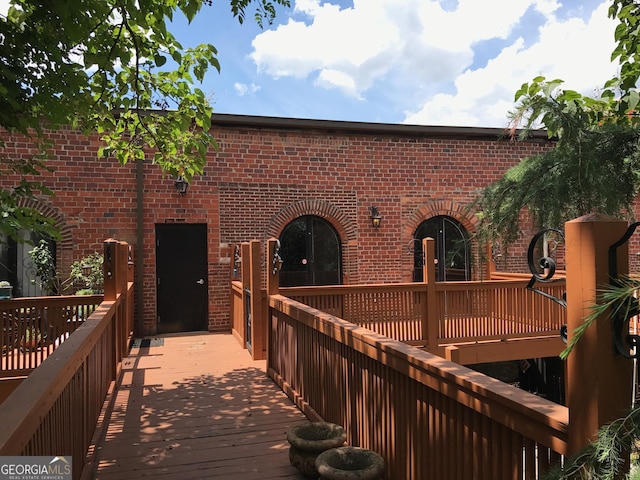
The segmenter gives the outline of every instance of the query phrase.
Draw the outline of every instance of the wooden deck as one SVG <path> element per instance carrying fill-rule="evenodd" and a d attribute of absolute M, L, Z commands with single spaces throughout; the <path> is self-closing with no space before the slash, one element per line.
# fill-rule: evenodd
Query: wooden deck
<path fill-rule="evenodd" d="M 151 340 L 150 346 L 135 346 L 123 363 L 122 382 L 111 396 L 103 415 L 104 419 L 95 441 L 95 459 L 90 470 L 85 472 L 84 478 L 125 480 L 146 477 L 181 480 L 207 478 L 242 479 L 304 479 L 289 463 L 286 433 L 293 426 L 308 421 L 265 373 L 265 361 L 253 361 L 247 351 L 241 349 L 233 335 L 200 333 L 158 337 Z"/>

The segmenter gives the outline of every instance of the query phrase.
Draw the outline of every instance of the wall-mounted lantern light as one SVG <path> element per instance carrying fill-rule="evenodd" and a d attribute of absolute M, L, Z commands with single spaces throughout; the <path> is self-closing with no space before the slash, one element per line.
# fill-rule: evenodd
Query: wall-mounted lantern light
<path fill-rule="evenodd" d="M 86 277 L 90 275 L 92 272 L 92 266 L 89 264 L 82 264 L 81 267 L 81 271 L 82 275 Z"/>
<path fill-rule="evenodd" d="M 182 176 L 178 176 L 175 182 L 175 186 L 178 193 L 182 196 L 186 195 L 189 185 L 188 181 Z"/>
<path fill-rule="evenodd" d="M 374 228 L 379 228 L 381 223 L 382 217 L 379 212 L 378 207 L 374 206 L 373 206 L 371 207 L 370 208 L 370 215 L 371 223 Z"/>

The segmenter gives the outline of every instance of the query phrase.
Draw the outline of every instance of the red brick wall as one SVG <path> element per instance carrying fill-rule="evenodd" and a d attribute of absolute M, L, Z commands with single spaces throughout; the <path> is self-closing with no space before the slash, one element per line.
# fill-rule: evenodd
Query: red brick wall
<path fill-rule="evenodd" d="M 407 247 L 419 222 L 441 213 L 456 218 L 473 234 L 475 217 L 465 210 L 478 190 L 495 180 L 520 159 L 550 147 L 543 137 L 522 144 L 500 139 L 501 130 L 457 129 L 356 124 L 235 117 L 215 115 L 213 133 L 221 148 L 210 152 L 205 174 L 194 179 L 186 196 L 180 197 L 175 190 L 173 178 L 163 177 L 158 168 L 147 161 L 144 166 L 143 249 L 137 248 L 136 260 L 143 262 L 144 283 L 138 334 L 155 333 L 156 304 L 155 291 L 155 224 L 169 222 L 202 223 L 208 224 L 209 330 L 218 331 L 229 330 L 229 245 L 254 239 L 265 240 L 280 233 L 287 223 L 302 214 L 320 215 L 334 225 L 342 240 L 344 283 L 370 283 L 411 281 L 414 260 Z M 49 162 L 56 170 L 41 177 L 56 193 L 55 197 L 41 199 L 42 205 L 56 213 L 68 240 L 58 251 L 64 267 L 99 248 L 103 239 L 111 237 L 138 245 L 136 218 L 136 165 L 119 166 L 113 159 L 96 159 L 99 142 L 67 129 L 52 133 L 55 159 Z M 5 154 L 25 157 L 32 150 L 24 140 L 6 137 Z M 380 229 L 371 227 L 369 207 L 377 206 L 383 218 Z M 509 268 L 524 268 L 523 255 L 514 255 Z M 16 178 L 1 178 L 3 188 L 17 183 Z"/>

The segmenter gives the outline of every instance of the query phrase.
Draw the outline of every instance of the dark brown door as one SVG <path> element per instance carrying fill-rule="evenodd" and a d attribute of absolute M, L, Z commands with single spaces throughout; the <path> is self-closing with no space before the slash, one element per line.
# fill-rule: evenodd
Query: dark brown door
<path fill-rule="evenodd" d="M 207 330 L 208 324 L 207 294 L 208 290 L 207 273 L 207 230 L 205 224 L 157 224 L 156 229 L 156 271 L 157 293 L 157 333 L 168 333 Z"/>

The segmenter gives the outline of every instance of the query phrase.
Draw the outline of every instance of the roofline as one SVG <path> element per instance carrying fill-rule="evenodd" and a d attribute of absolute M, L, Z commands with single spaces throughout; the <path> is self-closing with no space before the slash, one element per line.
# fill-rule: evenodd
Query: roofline
<path fill-rule="evenodd" d="M 494 139 L 511 138 L 507 128 L 458 127 L 450 126 L 434 126 L 346 121 L 325 120 L 261 116 L 219 113 L 214 113 L 211 118 L 212 125 L 254 128 L 272 128 L 298 130 L 304 130 L 308 129 L 339 133 L 381 134 L 388 135 L 413 136 L 445 137 L 460 138 L 489 138 Z M 528 139 L 549 141 L 547 130 L 532 130 L 529 134 Z"/>

